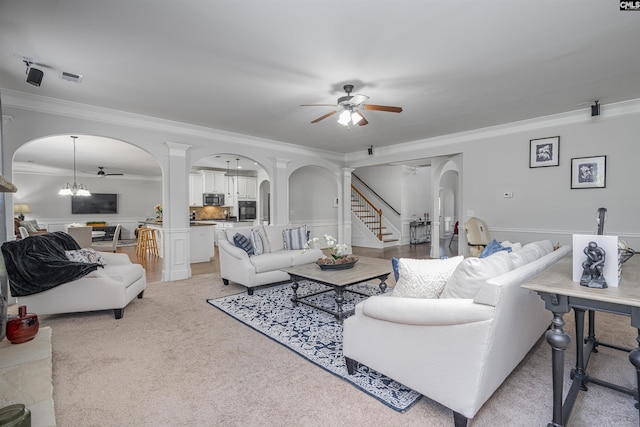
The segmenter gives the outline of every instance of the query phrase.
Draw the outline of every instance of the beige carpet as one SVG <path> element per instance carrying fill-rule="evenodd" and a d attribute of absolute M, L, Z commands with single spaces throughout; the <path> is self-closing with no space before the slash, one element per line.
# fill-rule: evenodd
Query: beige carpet
<path fill-rule="evenodd" d="M 41 316 L 41 326 L 52 326 L 54 397 L 58 426 L 352 426 L 453 426 L 451 411 L 424 397 L 404 414 L 396 412 L 358 389 L 307 361 L 298 355 L 207 304 L 206 299 L 240 292 L 244 289 L 235 285 L 223 286 L 218 274 L 208 274 L 177 282 L 149 283 L 143 299 L 136 299 L 126 308 L 122 319 L 115 320 L 111 311 L 63 315 Z M 545 426 L 551 419 L 551 384 L 550 349 L 542 338 L 524 361 L 470 422 L 468 426 Z M 576 426 L 617 426 L 638 425 L 638 415 L 632 397 L 591 384 L 588 393 L 581 393 L 569 425 Z M 604 348 L 591 359 L 589 373 L 630 387 L 635 384 L 635 373 L 625 353 Z M 635 333 L 627 318 L 598 313 L 598 337 L 604 340 L 631 347 L 635 345 Z M 570 350 L 566 358 L 567 372 L 575 359 Z M 567 331 L 573 326 L 572 315 L 566 315 Z"/>

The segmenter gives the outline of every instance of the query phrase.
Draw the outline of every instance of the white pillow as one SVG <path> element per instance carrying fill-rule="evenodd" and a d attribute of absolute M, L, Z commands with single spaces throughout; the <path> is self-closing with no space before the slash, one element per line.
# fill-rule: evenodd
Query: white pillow
<path fill-rule="evenodd" d="M 65 255 L 69 261 L 88 263 L 96 263 L 101 265 L 105 265 L 105 261 L 103 257 L 99 253 L 93 249 L 87 248 L 83 248 L 78 250 L 69 250 L 65 251 Z"/>
<path fill-rule="evenodd" d="M 259 255 L 263 254 L 265 250 L 262 236 L 259 230 L 257 229 L 253 229 L 251 230 L 250 239 L 254 248 L 254 255 Z"/>
<path fill-rule="evenodd" d="M 505 241 L 501 242 L 501 245 L 505 247 L 509 247 L 512 248 L 512 251 L 516 251 L 522 248 L 522 244 L 518 242 L 513 243 L 507 240 L 508 241 Z"/>
<path fill-rule="evenodd" d="M 394 288 L 392 295 L 397 297 L 420 298 L 438 298 L 450 276 L 463 259 L 463 255 L 446 259 L 417 259 L 401 258 L 398 263 L 399 279 Z"/>
<path fill-rule="evenodd" d="M 469 257 L 460 263 L 447 282 L 440 298 L 451 298 L 474 299 L 487 279 L 498 276 L 512 270 L 512 263 L 509 252 L 504 251 L 499 251 L 485 258 L 481 258 Z"/>

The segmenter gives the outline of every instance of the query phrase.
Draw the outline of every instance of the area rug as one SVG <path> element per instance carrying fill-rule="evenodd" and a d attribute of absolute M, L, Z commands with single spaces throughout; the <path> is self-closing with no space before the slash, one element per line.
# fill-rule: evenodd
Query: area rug
<path fill-rule="evenodd" d="M 374 397 L 396 411 L 403 412 L 409 409 L 422 395 L 361 364 L 354 375 L 348 374 L 342 351 L 342 325 L 337 323 L 335 317 L 329 314 L 302 304 L 294 307 L 290 300 L 292 293 L 290 285 L 281 285 L 276 287 L 254 291 L 254 296 L 245 293 L 207 300 L 210 304 L 288 348 L 310 361 Z M 310 302 L 331 309 L 336 309 L 332 291 L 313 297 Z M 301 282 L 298 296 L 307 295 L 326 288 L 320 284 Z M 346 292 L 345 296 L 344 311 L 350 310 L 365 297 Z M 378 292 L 378 285 L 362 284 L 354 287 L 359 291 L 372 295 Z"/>

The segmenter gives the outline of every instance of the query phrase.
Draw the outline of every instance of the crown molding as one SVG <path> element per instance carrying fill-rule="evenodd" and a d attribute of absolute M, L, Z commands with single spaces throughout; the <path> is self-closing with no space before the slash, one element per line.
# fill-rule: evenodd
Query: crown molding
<path fill-rule="evenodd" d="M 266 149 L 275 150 L 304 155 L 320 156 L 327 159 L 341 162 L 345 159 L 343 155 L 324 150 L 310 148 L 288 143 L 209 128 L 180 122 L 84 104 L 7 89 L 0 89 L 3 106 L 36 112 L 112 124 L 159 132 L 243 145 L 250 148 L 258 145 Z"/>

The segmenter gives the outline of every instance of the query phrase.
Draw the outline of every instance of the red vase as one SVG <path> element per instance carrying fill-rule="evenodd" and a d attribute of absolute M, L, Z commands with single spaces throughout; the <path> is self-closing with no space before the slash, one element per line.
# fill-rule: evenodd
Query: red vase
<path fill-rule="evenodd" d="M 27 313 L 27 309 L 26 306 L 19 306 L 19 315 L 8 320 L 6 334 L 7 339 L 13 344 L 17 344 L 27 342 L 34 338 L 38 331 L 39 327 L 39 323 L 37 315 L 32 313 Z"/>

